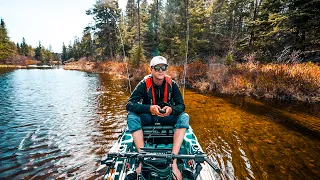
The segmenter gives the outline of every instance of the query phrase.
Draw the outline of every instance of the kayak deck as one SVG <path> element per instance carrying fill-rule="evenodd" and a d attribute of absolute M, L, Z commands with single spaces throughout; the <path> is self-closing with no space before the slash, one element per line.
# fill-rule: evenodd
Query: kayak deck
<path fill-rule="evenodd" d="M 104 179 L 111 178 L 115 180 L 123 180 L 136 179 L 135 168 L 138 166 L 139 162 L 143 162 L 142 174 L 145 179 L 172 179 L 171 165 L 173 158 L 171 152 L 173 142 L 174 126 L 165 126 L 157 124 L 149 126 L 144 126 L 143 131 L 145 143 L 145 147 L 141 149 L 139 154 L 134 144 L 133 138 L 130 132 L 126 130 L 120 135 L 117 142 L 110 151 L 107 159 L 109 159 L 109 163 L 103 162 L 109 166 L 109 168 L 104 177 Z M 200 161 L 199 157 L 202 158 L 204 157 L 208 159 L 204 153 L 191 127 L 186 132 L 184 139 L 181 146 L 179 154 L 179 159 L 177 161 L 179 168 L 185 180 L 192 179 L 202 180 L 217 179 L 220 175 L 214 171 L 204 159 L 201 159 L 203 163 L 199 163 Z M 197 176 L 196 169 L 198 168 L 200 169 Z M 190 155 L 194 158 L 188 159 Z M 109 157 L 113 154 L 113 158 Z M 180 158 L 182 156 L 187 158 Z M 113 162 L 112 165 L 111 158 Z"/>

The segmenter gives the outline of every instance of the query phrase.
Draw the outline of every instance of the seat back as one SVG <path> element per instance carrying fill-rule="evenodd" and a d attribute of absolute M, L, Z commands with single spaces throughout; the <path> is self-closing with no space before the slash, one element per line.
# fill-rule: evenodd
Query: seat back
<path fill-rule="evenodd" d="M 161 144 L 168 144 L 173 143 L 174 126 L 170 126 L 162 125 L 158 123 L 154 124 L 156 125 L 143 126 L 142 128 L 144 136 L 145 141 L 148 140 L 146 141 L 150 143 Z"/>

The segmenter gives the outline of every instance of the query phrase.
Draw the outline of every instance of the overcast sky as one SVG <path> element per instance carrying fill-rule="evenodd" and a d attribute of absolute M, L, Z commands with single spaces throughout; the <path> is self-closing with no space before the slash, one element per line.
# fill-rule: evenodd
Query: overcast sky
<path fill-rule="evenodd" d="M 91 8 L 96 1 L 94 0 L 0 0 L 0 18 L 4 19 L 10 40 L 16 43 L 21 42 L 23 37 L 25 38 L 27 44 L 31 45 L 34 47 L 38 46 L 40 40 L 43 46 L 47 48 L 51 45 L 54 52 L 61 52 L 63 41 L 67 46 L 71 40 L 73 42 L 75 36 L 82 37 L 83 29 L 92 21 L 92 17 L 85 14 L 85 11 Z M 119 0 L 119 4 L 120 8 L 124 8 L 126 4 L 127 0 Z"/>

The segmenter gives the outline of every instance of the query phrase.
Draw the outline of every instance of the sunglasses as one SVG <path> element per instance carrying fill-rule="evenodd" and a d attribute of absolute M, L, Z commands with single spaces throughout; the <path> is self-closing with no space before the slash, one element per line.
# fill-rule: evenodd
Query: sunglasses
<path fill-rule="evenodd" d="M 165 71 L 167 70 L 167 66 L 165 65 L 161 66 L 154 66 L 152 67 L 155 71 L 159 72 L 160 70 Z"/>

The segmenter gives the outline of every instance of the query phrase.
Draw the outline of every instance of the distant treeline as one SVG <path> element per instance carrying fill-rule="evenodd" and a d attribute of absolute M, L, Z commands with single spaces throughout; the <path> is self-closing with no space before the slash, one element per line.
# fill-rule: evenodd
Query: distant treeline
<path fill-rule="evenodd" d="M 39 45 L 35 48 L 34 48 L 30 45 L 27 44 L 25 38 L 23 38 L 21 43 L 15 43 L 11 41 L 10 40 L 6 27 L 5 23 L 3 19 L 1 19 L 0 34 L 0 64 L 16 64 L 25 65 L 27 59 L 28 60 L 35 60 L 40 61 L 41 64 L 51 64 L 53 60 L 54 61 L 59 61 L 60 59 L 60 54 L 56 53 L 53 53 L 50 45 L 48 49 L 47 49 L 41 45 L 41 43 L 39 40 Z"/>
<path fill-rule="evenodd" d="M 67 46 L 63 43 L 62 60 L 67 60 L 71 58 L 77 59 L 85 57 L 95 60 L 103 60 L 118 59 L 123 56 L 123 52 L 120 34 L 121 30 L 124 46 L 124 50 L 132 65 L 138 65 L 146 59 L 159 54 L 165 56 L 174 64 L 182 64 L 185 59 L 187 34 L 189 35 L 188 46 L 188 61 L 201 61 L 206 64 L 217 56 L 229 63 L 235 60 L 239 61 L 254 60 L 262 62 L 275 62 L 282 63 L 306 61 L 320 61 L 320 0 L 274 0 L 270 1 L 262 0 L 158 0 L 151 1 L 143 0 L 128 0 L 124 15 L 120 11 L 117 0 L 98 0 L 86 13 L 93 17 L 94 22 L 84 29 L 82 38 L 77 38 Z"/>

